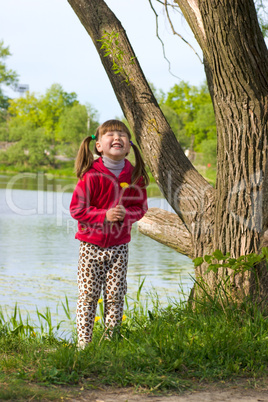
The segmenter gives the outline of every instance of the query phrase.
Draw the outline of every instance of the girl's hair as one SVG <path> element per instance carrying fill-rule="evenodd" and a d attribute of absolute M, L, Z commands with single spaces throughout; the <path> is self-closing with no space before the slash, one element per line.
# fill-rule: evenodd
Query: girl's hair
<path fill-rule="evenodd" d="M 89 136 L 84 139 L 80 146 L 75 163 L 75 168 L 77 177 L 81 179 L 85 173 L 89 170 L 93 163 L 94 157 L 89 147 L 92 139 L 96 139 L 97 142 L 100 139 L 102 135 L 109 131 L 121 131 L 127 133 L 130 142 L 131 140 L 131 134 L 129 130 L 126 125 L 122 122 L 118 120 L 108 120 L 98 127 L 95 136 Z M 135 166 L 132 175 L 131 180 L 132 184 L 136 184 L 142 176 L 144 181 L 144 186 L 149 186 L 149 178 L 145 168 L 145 165 L 139 150 L 137 146 L 131 142 L 135 157 Z M 95 144 L 94 151 L 97 155 L 101 156 L 101 153 L 97 150 Z"/>

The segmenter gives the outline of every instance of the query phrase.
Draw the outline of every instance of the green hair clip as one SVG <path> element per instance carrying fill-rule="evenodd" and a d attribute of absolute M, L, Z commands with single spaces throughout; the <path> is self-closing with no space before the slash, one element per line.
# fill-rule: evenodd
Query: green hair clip
<path fill-rule="evenodd" d="M 94 140 L 97 138 L 95 137 L 97 136 L 93 135 L 90 137 Z"/>

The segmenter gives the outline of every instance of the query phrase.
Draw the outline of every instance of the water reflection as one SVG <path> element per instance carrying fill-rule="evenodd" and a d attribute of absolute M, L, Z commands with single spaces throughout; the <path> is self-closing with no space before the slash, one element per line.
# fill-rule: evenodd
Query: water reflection
<path fill-rule="evenodd" d="M 71 178 L 63 178 L 55 177 L 51 174 L 45 174 L 42 172 L 36 173 L 24 172 L 13 175 L 0 175 L 0 189 L 17 190 L 32 190 L 40 192 L 58 192 L 62 193 L 69 192 L 73 192 L 75 186 L 78 180 L 75 177 Z M 147 190 L 148 194 L 148 197 L 159 197 L 161 194 L 158 187 L 156 183 L 151 183 Z"/>
<path fill-rule="evenodd" d="M 74 239 L 76 228 L 76 223 L 69 215 L 68 209 L 71 197 L 71 186 L 75 185 L 76 180 L 58 179 L 49 179 L 46 186 L 44 180 L 42 190 L 39 186 L 42 180 L 37 176 L 21 177 L 11 181 L 12 177 L 0 176 L 0 225 L 1 247 L 0 270 L 0 305 L 12 312 L 16 302 L 23 308 L 31 313 L 35 312 L 36 305 L 41 310 L 47 306 L 56 312 L 56 306 L 68 296 L 71 309 L 74 316 L 77 295 L 76 276 L 79 242 Z M 143 292 L 150 291 L 153 286 L 165 305 L 166 295 L 179 298 L 180 285 L 187 293 L 193 284 L 189 274 L 193 274 L 193 265 L 190 259 L 165 246 L 154 241 L 138 232 L 137 225 L 133 225 L 132 240 L 130 244 L 130 252 L 128 276 L 128 294 L 134 298 L 141 278 L 146 278 Z M 160 197 L 149 198 L 149 206 L 168 207 L 167 203 Z M 52 183 L 54 191 L 50 190 Z M 59 310 L 60 318 L 63 313 Z"/>

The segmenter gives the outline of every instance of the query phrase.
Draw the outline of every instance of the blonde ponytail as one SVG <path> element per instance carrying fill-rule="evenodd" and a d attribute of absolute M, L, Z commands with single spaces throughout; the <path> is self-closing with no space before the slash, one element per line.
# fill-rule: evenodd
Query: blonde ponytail
<path fill-rule="evenodd" d="M 91 136 L 87 136 L 82 142 L 79 149 L 75 163 L 75 169 L 77 177 L 81 179 L 84 174 L 89 170 L 94 160 L 94 157 L 89 147 L 90 143 L 93 138 Z"/>
<path fill-rule="evenodd" d="M 131 142 L 132 147 L 134 152 L 135 158 L 135 165 L 134 169 L 132 173 L 132 179 L 131 177 L 132 184 L 136 184 L 139 181 L 140 177 L 143 177 L 144 181 L 144 187 L 146 187 L 149 185 L 150 181 L 149 177 L 146 171 L 145 164 L 143 160 L 140 152 L 137 146 Z"/>

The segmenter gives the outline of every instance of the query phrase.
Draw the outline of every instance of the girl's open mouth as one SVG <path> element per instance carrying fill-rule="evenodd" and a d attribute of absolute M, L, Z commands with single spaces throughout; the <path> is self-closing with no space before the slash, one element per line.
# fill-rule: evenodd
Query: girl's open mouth
<path fill-rule="evenodd" d="M 115 144 L 114 145 L 113 143 L 112 148 L 123 148 L 123 146 L 121 144 L 117 143 Z"/>

